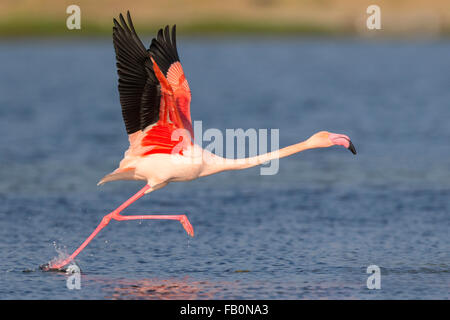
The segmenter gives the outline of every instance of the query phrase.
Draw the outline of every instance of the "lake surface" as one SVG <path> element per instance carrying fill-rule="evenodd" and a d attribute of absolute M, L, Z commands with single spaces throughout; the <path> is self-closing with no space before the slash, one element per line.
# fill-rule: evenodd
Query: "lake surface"
<path fill-rule="evenodd" d="M 357 157 L 342 148 L 311 150 L 281 160 L 277 175 L 261 176 L 259 168 L 223 173 L 186 183 L 174 183 L 141 199 L 124 212 L 131 214 L 185 213 L 193 224 L 196 236 L 190 239 L 177 221 L 145 221 L 111 222 L 75 260 L 81 270 L 81 290 L 69 290 L 66 285 L 67 274 L 38 271 L 38 266 L 65 252 L 71 254 L 93 230 L 104 216 L 141 188 L 142 182 L 113 182 L 97 188 L 98 179 L 116 168 L 128 144 L 120 112 L 113 46 L 109 39 L 75 40 L 28 40 L 0 42 L 0 202 L 0 299 L 205 299 L 448 299 L 450 284 L 449 230 L 450 216 L 450 42 L 432 41 L 411 42 L 280 38 L 226 38 L 219 40 L 180 37 L 179 51 L 192 92 L 192 118 L 203 121 L 203 128 L 279 129 L 281 147 L 298 142 L 321 130 L 349 134 L 358 151 Z M 369 290 L 366 285 L 368 265 L 381 267 L 381 290 Z"/>

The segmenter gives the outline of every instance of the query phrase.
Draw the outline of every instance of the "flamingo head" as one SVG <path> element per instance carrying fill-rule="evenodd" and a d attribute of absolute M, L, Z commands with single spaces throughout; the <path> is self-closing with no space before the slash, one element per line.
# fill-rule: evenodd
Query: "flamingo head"
<path fill-rule="evenodd" d="M 341 134 L 331 133 L 326 131 L 322 131 L 315 134 L 308 139 L 308 142 L 311 147 L 316 148 L 331 147 L 329 146 L 338 145 L 343 146 L 348 149 L 354 154 L 356 155 L 356 150 L 353 144 L 348 136 Z"/>

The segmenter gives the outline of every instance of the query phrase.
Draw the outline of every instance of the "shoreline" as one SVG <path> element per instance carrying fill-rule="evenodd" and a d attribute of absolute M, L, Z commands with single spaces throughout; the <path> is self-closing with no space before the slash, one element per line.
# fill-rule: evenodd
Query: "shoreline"
<path fill-rule="evenodd" d="M 294 23 L 277 23 L 271 22 L 265 23 L 261 21 L 214 21 L 201 20 L 190 23 L 183 23 L 177 24 L 177 32 L 181 35 L 231 36 L 247 35 L 268 36 L 277 35 L 310 36 L 343 37 L 382 38 L 409 38 L 413 37 L 434 38 L 450 38 L 450 29 L 444 29 L 434 33 L 408 34 L 383 30 L 369 31 L 362 32 L 352 25 L 344 26 L 333 26 L 308 22 Z M 70 30 L 66 28 L 65 19 L 48 19 L 32 20 L 23 19 L 12 19 L 0 21 L 0 39 L 5 38 L 64 37 L 94 37 L 111 36 L 113 23 L 101 23 L 89 21 L 83 21 L 80 30 Z M 154 34 L 164 25 L 136 24 L 135 27 L 139 34 Z"/>

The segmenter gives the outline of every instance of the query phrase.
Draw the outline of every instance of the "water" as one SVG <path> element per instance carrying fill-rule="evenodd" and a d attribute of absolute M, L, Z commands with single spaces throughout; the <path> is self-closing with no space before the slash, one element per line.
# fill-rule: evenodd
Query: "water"
<path fill-rule="evenodd" d="M 117 182 L 97 187 L 97 180 L 115 168 L 128 144 L 120 113 L 111 40 L 47 40 L 1 41 L 0 46 L 0 133 L 1 138 L 0 195 L 0 299 L 60 299 L 147 298 L 338 299 L 448 299 L 450 280 L 449 236 L 450 216 L 450 77 L 449 42 L 412 42 L 311 39 L 238 39 L 206 40 L 183 38 L 179 45 L 182 61 L 193 93 L 192 117 L 203 121 L 203 128 L 280 128 L 280 147 L 299 142 L 320 129 L 349 134 L 358 150 L 358 156 L 339 148 L 309 151 L 281 160 L 278 175 L 260 177 L 258 167 L 245 171 L 223 173 L 187 183 L 174 183 L 136 202 L 126 212 L 130 214 L 186 213 L 195 228 L 195 238 L 190 239 L 177 221 L 145 221 L 111 222 L 76 259 L 81 269 L 81 290 L 67 290 L 67 274 L 37 271 L 37 267 L 64 252 L 71 253 L 90 233 L 104 216 L 143 186 L 137 182 Z M 381 268 L 381 290 L 368 290 L 366 268 L 373 263 Z"/>

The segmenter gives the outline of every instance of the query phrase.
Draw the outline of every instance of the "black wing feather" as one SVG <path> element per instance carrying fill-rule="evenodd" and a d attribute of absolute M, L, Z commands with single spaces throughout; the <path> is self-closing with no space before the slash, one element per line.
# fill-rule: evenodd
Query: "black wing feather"
<path fill-rule="evenodd" d="M 172 29 L 172 33 L 170 36 L 169 26 L 159 30 L 156 39 L 152 40 L 149 51 L 163 73 L 166 75 L 171 65 L 176 62 L 180 61 L 177 50 L 176 43 L 176 26 L 174 25 Z"/>
<path fill-rule="evenodd" d="M 119 78 L 119 91 L 123 117 L 127 133 L 131 134 L 148 126 L 158 121 L 159 115 L 160 95 L 159 84 L 154 74 L 149 54 L 136 33 L 129 12 L 127 12 L 128 25 L 121 13 L 119 17 L 120 23 L 114 18 L 113 37 L 113 41 L 116 54 L 117 67 Z"/>
<path fill-rule="evenodd" d="M 145 129 L 149 125 L 154 123 L 158 121 L 159 117 L 159 109 L 161 96 L 160 87 L 159 85 L 155 86 L 150 82 L 148 81 L 144 88 L 144 91 L 141 100 L 141 107 L 140 122 L 141 130 Z"/>

